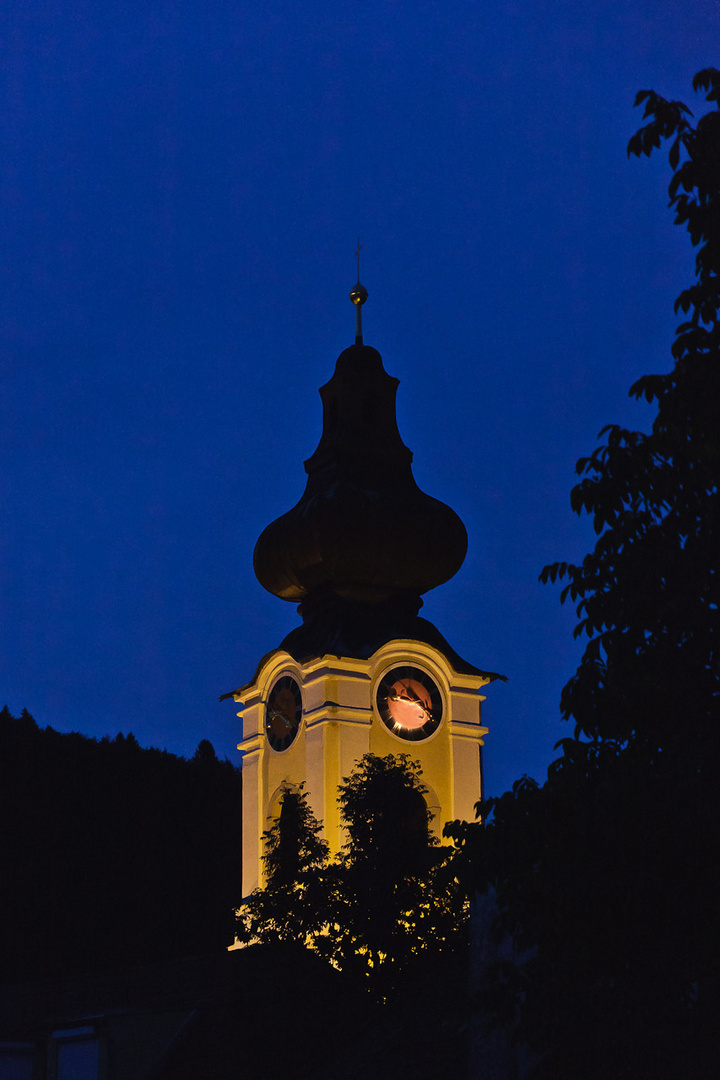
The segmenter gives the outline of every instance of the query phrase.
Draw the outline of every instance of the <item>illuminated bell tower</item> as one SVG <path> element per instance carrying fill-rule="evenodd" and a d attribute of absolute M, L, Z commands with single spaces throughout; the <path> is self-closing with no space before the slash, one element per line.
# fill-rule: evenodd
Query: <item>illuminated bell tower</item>
<path fill-rule="evenodd" d="M 263 530 L 254 550 L 255 576 L 269 592 L 298 606 L 303 623 L 262 659 L 251 682 L 229 695 L 242 705 L 243 799 L 243 896 L 262 883 L 262 834 L 277 813 L 283 785 L 305 782 L 310 804 L 334 853 L 343 845 L 337 801 L 338 786 L 365 754 L 407 753 L 420 761 L 435 831 L 454 818 L 473 820 L 475 803 L 481 796 L 481 749 L 487 729 L 481 725 L 481 688 L 499 676 L 464 662 L 432 624 L 418 615 L 422 594 L 450 579 L 462 565 L 468 544 L 465 526 L 452 509 L 418 489 L 411 471 L 412 453 L 402 442 L 396 422 L 395 401 L 399 381 L 385 372 L 379 352 L 362 343 L 361 307 L 368 294 L 359 282 L 349 295 L 357 310 L 356 342 L 339 356 L 333 377 L 321 389 L 324 429 L 317 449 L 305 463 L 307 486 L 298 504 Z"/>

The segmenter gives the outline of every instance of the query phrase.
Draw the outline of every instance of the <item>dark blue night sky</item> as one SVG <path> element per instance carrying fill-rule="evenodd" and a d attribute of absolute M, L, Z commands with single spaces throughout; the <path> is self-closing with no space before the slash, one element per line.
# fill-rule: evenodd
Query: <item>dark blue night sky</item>
<path fill-rule="evenodd" d="M 266 594 L 252 575 L 252 549 L 261 528 L 296 502 L 304 487 L 303 465 L 321 435 L 319 387 L 331 376 L 337 354 L 352 341 L 355 237 L 362 236 L 365 341 L 381 351 L 388 372 L 400 378 L 398 422 L 422 489 L 450 504 L 465 521 L 471 542 L 466 563 L 453 581 L 426 596 L 423 611 L 468 661 L 511 678 L 488 688 L 486 774 L 489 793 L 499 793 L 524 771 L 542 779 L 556 740 L 568 732 L 559 719 L 559 693 L 579 658 L 572 611 L 536 579 L 546 561 L 581 558 L 593 543 L 592 529 L 568 508 L 575 461 L 592 450 L 598 430 L 610 421 L 645 427 L 652 413 L 626 396 L 639 374 L 669 369 L 673 298 L 692 276 L 692 253 L 666 208 L 669 170 L 663 158 L 627 161 L 625 144 L 642 119 L 632 105 L 636 90 L 650 87 L 693 106 L 693 72 L 715 63 L 720 18 L 718 2 L 518 0 L 503 2 L 244 2 L 8 0 L 2 13 L 2 108 L 0 112 L 0 499 L 0 705 L 29 708 L 40 724 L 98 736 L 132 730 L 141 742 L 190 755 L 202 737 L 234 760 L 240 727 L 232 704 L 216 697 L 251 678 L 258 660 L 298 622 L 294 607 Z"/>

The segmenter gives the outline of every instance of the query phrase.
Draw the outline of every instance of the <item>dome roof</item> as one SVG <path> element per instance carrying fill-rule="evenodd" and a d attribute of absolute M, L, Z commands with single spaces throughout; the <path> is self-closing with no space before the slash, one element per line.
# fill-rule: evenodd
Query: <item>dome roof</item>
<path fill-rule="evenodd" d="M 358 343 L 340 354 L 333 377 L 320 391 L 323 404 L 323 431 L 317 450 L 304 465 L 308 476 L 306 490 L 296 506 L 265 528 L 255 547 L 254 565 L 257 578 L 268 591 L 287 601 L 298 602 L 310 595 L 334 595 L 365 603 L 382 603 L 395 593 L 419 595 L 450 579 L 463 563 L 467 547 L 467 533 L 461 520 L 451 508 L 421 491 L 412 476 L 412 453 L 402 442 L 396 422 L 395 399 L 399 381 L 386 373 L 379 353 L 372 348 Z"/>

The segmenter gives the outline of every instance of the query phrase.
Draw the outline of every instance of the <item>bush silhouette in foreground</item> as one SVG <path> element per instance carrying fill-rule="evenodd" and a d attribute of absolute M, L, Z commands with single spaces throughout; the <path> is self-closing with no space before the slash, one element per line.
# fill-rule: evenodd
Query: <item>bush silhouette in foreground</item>
<path fill-rule="evenodd" d="M 429 830 L 430 819 L 418 764 L 403 754 L 381 757 L 368 753 L 339 787 L 339 803 L 347 840 L 340 855 L 332 860 L 319 836 L 321 826 L 309 810 L 305 791 L 288 789 L 283 794 L 280 815 L 264 835 L 267 885 L 250 896 L 238 911 L 238 939 L 247 942 L 299 941 L 311 947 L 352 978 L 367 982 L 379 997 L 390 996 L 418 965 L 444 952 L 450 952 L 466 940 L 467 901 L 447 863 L 451 848 L 440 846 Z"/>

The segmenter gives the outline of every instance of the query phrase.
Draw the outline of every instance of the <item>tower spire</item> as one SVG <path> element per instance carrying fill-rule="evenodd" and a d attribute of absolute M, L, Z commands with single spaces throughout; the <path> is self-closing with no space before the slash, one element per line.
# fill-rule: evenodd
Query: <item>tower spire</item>
<path fill-rule="evenodd" d="M 304 464 L 308 479 L 305 493 L 295 507 L 267 526 L 256 543 L 254 561 L 256 577 L 268 591 L 290 602 L 303 601 L 303 618 L 312 621 L 314 612 L 335 611 L 340 601 L 365 607 L 421 605 L 420 595 L 450 579 L 464 562 L 468 535 L 461 520 L 449 507 L 419 490 L 411 472 L 412 453 L 404 444 L 397 427 L 395 396 L 399 382 L 385 371 L 379 352 L 363 344 L 359 310 L 368 293 L 359 282 L 349 294 L 358 314 L 357 340 L 338 357 L 334 375 L 320 391 L 323 403 L 323 432 L 316 450 Z"/>
<path fill-rule="evenodd" d="M 356 309 L 356 330 L 355 345 L 363 345 L 361 308 L 367 299 L 368 295 L 367 291 L 360 281 L 360 253 L 362 246 L 358 236 L 358 245 L 355 255 L 357 262 L 358 281 L 354 288 L 350 291 L 349 296 Z"/>

